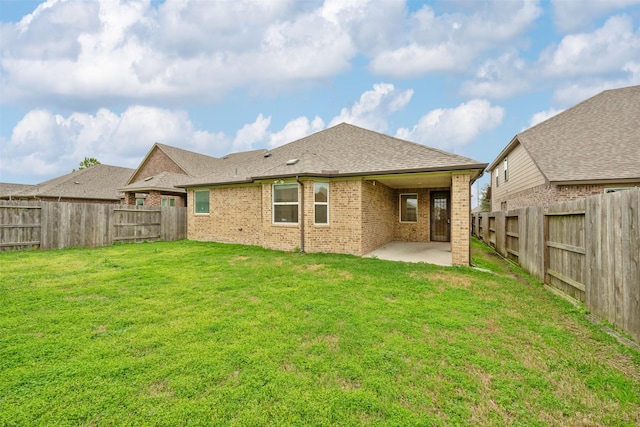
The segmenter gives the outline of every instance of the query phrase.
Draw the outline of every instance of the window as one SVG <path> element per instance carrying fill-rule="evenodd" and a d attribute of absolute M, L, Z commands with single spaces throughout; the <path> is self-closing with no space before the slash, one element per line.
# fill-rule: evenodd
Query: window
<path fill-rule="evenodd" d="M 503 163 L 504 175 L 504 182 L 507 182 L 508 180 L 508 162 L 506 156 Z"/>
<path fill-rule="evenodd" d="M 198 190 L 194 191 L 195 209 L 195 214 L 207 214 L 210 212 L 209 199 L 209 190 Z"/>
<path fill-rule="evenodd" d="M 495 172 L 495 184 L 497 188 L 499 185 L 499 178 L 500 174 L 499 167 L 496 167 Z"/>
<path fill-rule="evenodd" d="M 273 184 L 273 223 L 298 223 L 298 184 Z"/>
<path fill-rule="evenodd" d="M 143 206 L 144 204 L 144 198 L 136 198 L 136 205 L 139 206 Z"/>
<path fill-rule="evenodd" d="M 328 224 L 329 220 L 329 214 L 328 210 L 329 206 L 329 183 L 314 183 L 314 224 Z"/>
<path fill-rule="evenodd" d="M 417 194 L 400 194 L 400 222 L 417 222 L 417 213 L 418 203 Z"/>
<path fill-rule="evenodd" d="M 175 198 L 163 198 L 161 201 L 161 206 L 165 207 L 167 206 L 174 207 L 175 205 Z"/>

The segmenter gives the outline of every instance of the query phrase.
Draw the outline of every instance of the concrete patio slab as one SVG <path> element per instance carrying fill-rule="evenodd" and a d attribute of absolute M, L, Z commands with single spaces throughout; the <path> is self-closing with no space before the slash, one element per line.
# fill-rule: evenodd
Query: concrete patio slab
<path fill-rule="evenodd" d="M 363 256 L 365 257 L 383 259 L 385 260 L 409 262 L 424 262 L 444 266 L 452 266 L 452 256 L 450 243 L 445 243 L 435 242 L 431 243 L 411 242 L 391 242 Z"/>

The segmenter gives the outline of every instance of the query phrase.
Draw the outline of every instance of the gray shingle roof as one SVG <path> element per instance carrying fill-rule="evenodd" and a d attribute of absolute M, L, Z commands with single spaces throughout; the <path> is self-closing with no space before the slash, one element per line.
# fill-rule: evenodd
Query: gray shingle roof
<path fill-rule="evenodd" d="M 16 194 L 22 191 L 29 189 L 33 185 L 24 184 L 4 183 L 0 183 L 0 198 L 7 198 L 12 197 Z"/>
<path fill-rule="evenodd" d="M 261 151 L 245 153 L 245 156 L 227 165 L 218 164 L 216 172 L 190 181 L 188 185 L 203 185 L 250 181 L 254 179 L 264 179 L 300 175 L 335 176 L 375 175 L 410 172 L 446 171 L 457 169 L 483 169 L 487 165 L 468 158 L 358 127 L 350 124 L 343 123 L 338 125 L 284 145 L 267 152 Z M 286 164 L 290 160 L 298 160 L 290 165 Z"/>
<path fill-rule="evenodd" d="M 156 190 L 157 191 L 164 191 L 180 193 L 187 193 L 184 189 L 175 186 L 185 182 L 188 178 L 186 175 L 167 172 L 163 172 L 154 176 L 145 178 L 144 180 L 138 181 L 118 189 L 124 192 L 140 192 Z"/>
<path fill-rule="evenodd" d="M 607 90 L 578 104 L 567 110 L 518 134 L 514 139 L 520 142 L 549 181 L 554 182 L 629 179 L 640 179 L 640 85 L 612 90 Z M 505 156 L 501 155 L 497 160 L 489 166 L 489 171 Z"/>
<path fill-rule="evenodd" d="M 193 152 L 164 144 L 156 143 L 157 146 L 163 151 L 190 176 L 201 176 L 211 172 L 220 159 L 210 156 Z"/>
<path fill-rule="evenodd" d="M 119 201 L 123 194 L 118 189 L 124 186 L 128 179 L 134 171 L 133 169 L 99 164 L 94 166 L 67 174 L 33 186 L 14 195 L 14 197 L 55 197 L 85 199 L 108 200 Z"/>

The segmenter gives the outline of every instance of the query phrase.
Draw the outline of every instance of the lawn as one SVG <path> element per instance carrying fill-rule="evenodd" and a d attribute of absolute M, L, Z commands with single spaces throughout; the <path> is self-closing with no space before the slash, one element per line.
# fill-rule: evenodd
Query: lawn
<path fill-rule="evenodd" d="M 584 319 L 582 312 L 551 293 L 514 266 L 492 255 L 481 243 L 473 242 L 474 263 L 490 271 L 394 262 L 341 255 L 287 253 L 246 246 L 181 241 L 177 242 L 118 245 L 104 248 L 0 253 L 0 426 L 73 425 L 101 426 L 118 425 L 398 425 L 605 425 L 640 425 L 640 354 L 621 345 Z"/>

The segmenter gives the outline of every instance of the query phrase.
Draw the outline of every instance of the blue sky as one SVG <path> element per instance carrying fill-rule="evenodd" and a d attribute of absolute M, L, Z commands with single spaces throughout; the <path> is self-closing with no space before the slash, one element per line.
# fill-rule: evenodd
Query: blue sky
<path fill-rule="evenodd" d="M 640 0 L 484 1 L 321 0 L 205 1 L 169 0 L 162 1 L 72 0 L 26 1 L 0 0 L 0 182 L 37 183 L 70 172 L 85 157 L 94 157 L 107 164 L 135 168 L 155 141 L 215 156 L 237 151 L 277 146 L 344 121 L 490 163 L 516 133 L 603 90 L 640 84 Z"/>

